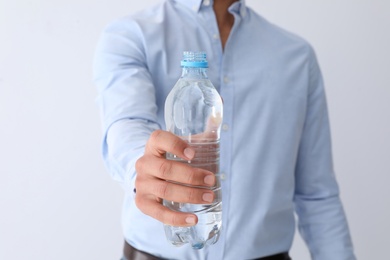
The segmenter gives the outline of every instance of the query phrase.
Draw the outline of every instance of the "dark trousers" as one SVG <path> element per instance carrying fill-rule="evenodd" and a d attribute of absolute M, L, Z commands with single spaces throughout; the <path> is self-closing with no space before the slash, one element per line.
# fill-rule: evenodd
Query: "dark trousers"
<path fill-rule="evenodd" d="M 123 253 L 123 258 L 120 260 L 164 260 L 162 259 L 152 255 L 134 248 L 125 241 Z M 264 257 L 253 259 L 254 260 L 293 260 L 289 257 L 289 253 L 281 253 L 275 255 Z"/>

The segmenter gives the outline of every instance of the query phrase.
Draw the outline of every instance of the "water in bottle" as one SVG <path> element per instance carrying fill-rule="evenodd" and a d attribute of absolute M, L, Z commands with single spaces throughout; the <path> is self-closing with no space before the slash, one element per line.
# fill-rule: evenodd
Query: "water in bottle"
<path fill-rule="evenodd" d="M 180 246 L 188 242 L 194 249 L 201 249 L 206 245 L 210 245 L 217 242 L 222 223 L 222 197 L 219 173 L 219 151 L 220 129 L 223 113 L 223 107 L 221 98 L 217 91 L 207 76 L 206 72 L 208 65 L 205 52 L 192 52 L 188 51 L 183 53 L 183 58 L 181 62 L 182 70 L 182 75 L 169 94 L 165 103 L 165 118 L 167 130 L 178 136 L 187 142 L 195 151 L 195 157 L 190 161 L 186 161 L 173 154 L 167 153 L 166 158 L 172 160 L 188 164 L 193 167 L 202 168 L 212 172 L 216 175 L 216 185 L 211 188 L 215 194 L 215 200 L 210 204 L 199 204 L 179 203 L 171 201 L 163 201 L 164 206 L 176 211 L 196 213 L 199 222 L 194 226 L 190 227 L 178 227 L 166 225 L 164 226 L 167 239 L 174 245 Z M 206 187 L 196 187 L 200 188 L 211 189 Z"/>

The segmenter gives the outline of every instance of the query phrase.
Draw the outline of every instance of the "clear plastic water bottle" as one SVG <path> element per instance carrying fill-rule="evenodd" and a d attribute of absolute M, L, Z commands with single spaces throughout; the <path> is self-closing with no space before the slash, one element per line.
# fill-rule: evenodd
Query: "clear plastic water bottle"
<path fill-rule="evenodd" d="M 186 161 L 172 154 L 167 153 L 166 158 L 188 164 L 193 167 L 202 168 L 212 172 L 216 175 L 216 185 L 211 188 L 215 194 L 215 200 L 210 204 L 196 204 L 180 203 L 164 200 L 163 204 L 174 211 L 189 212 L 196 214 L 198 218 L 198 222 L 195 226 L 189 227 L 164 226 L 167 239 L 174 245 L 179 246 L 189 242 L 194 249 L 201 249 L 206 245 L 210 245 L 217 242 L 221 228 L 222 220 L 222 197 L 219 173 L 219 149 L 220 131 L 223 113 L 223 107 L 222 100 L 216 89 L 208 78 L 206 72 L 208 65 L 205 52 L 192 52 L 188 51 L 183 53 L 183 58 L 181 62 L 182 70 L 182 75 L 169 94 L 165 103 L 165 118 L 167 130 L 185 140 L 195 151 L 195 157 L 190 161 Z M 211 189 L 206 187 L 196 187 L 200 188 Z"/>

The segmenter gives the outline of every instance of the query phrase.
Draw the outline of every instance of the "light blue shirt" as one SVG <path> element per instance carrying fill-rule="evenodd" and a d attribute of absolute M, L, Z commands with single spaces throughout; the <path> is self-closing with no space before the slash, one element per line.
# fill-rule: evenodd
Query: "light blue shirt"
<path fill-rule="evenodd" d="M 322 260 L 348 260 L 355 259 L 345 215 L 339 197 L 339 192 L 333 169 L 328 116 L 322 76 L 313 50 L 306 41 L 268 22 L 239 0 L 229 8 L 235 19 L 229 38 L 223 51 L 213 8 L 213 1 L 189 0 L 167 0 L 154 7 L 113 22 L 104 31 L 97 47 L 94 71 L 99 94 L 97 100 L 100 107 L 104 132 L 103 153 L 105 164 L 112 177 L 123 185 L 125 192 L 122 221 L 125 239 L 132 245 L 140 250 L 168 259 L 191 259 L 230 260 L 251 259 L 288 251 L 292 244 L 296 224 L 294 212 L 298 215 L 298 227 L 311 252 L 313 259 Z M 223 195 L 223 228 L 218 243 L 201 250 L 194 250 L 190 246 L 174 247 L 166 241 L 163 224 L 145 215 L 135 206 L 134 199 L 135 161 L 143 154 L 145 144 L 152 131 L 165 128 L 163 115 L 165 98 L 181 74 L 180 60 L 185 50 L 206 51 L 209 63 L 208 76 L 224 100 L 224 115 L 221 136 L 221 155 L 220 164 Z"/>

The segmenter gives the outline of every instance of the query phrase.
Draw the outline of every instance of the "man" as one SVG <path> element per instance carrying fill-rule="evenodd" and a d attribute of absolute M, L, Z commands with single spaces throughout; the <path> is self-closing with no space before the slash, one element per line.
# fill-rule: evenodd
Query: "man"
<path fill-rule="evenodd" d="M 101 108 L 104 132 L 103 153 L 106 165 L 113 178 L 122 183 L 126 193 L 122 218 L 125 240 L 125 257 L 129 259 L 140 257 L 171 259 L 289 259 L 288 252 L 291 246 L 295 229 L 294 211 L 298 215 L 299 229 L 309 248 L 313 259 L 330 260 L 346 260 L 355 259 L 346 220 L 340 200 L 337 183 L 333 172 L 328 118 L 322 77 L 312 47 L 302 39 L 268 22 L 245 5 L 245 1 L 223 0 L 166 0 L 157 6 L 114 22 L 105 29 L 97 49 L 95 65 L 95 80 L 99 90 L 98 102 Z M 193 250 L 190 246 L 173 247 L 165 239 L 163 224 L 182 226 L 196 225 L 197 219 L 193 214 L 170 211 L 161 204 L 162 199 L 192 203 L 208 203 L 214 194 L 203 195 L 202 190 L 189 187 L 179 193 L 179 186 L 165 180 L 186 184 L 212 186 L 215 182 L 215 176 L 207 171 L 188 167 L 165 159 L 165 153 L 170 152 L 190 161 L 195 152 L 176 136 L 164 131 L 164 100 L 179 77 L 181 53 L 186 50 L 199 50 L 207 52 L 209 64 L 209 77 L 224 99 L 224 114 L 221 137 L 221 159 L 220 163 L 223 203 L 223 227 L 218 243 L 200 250 Z"/>

